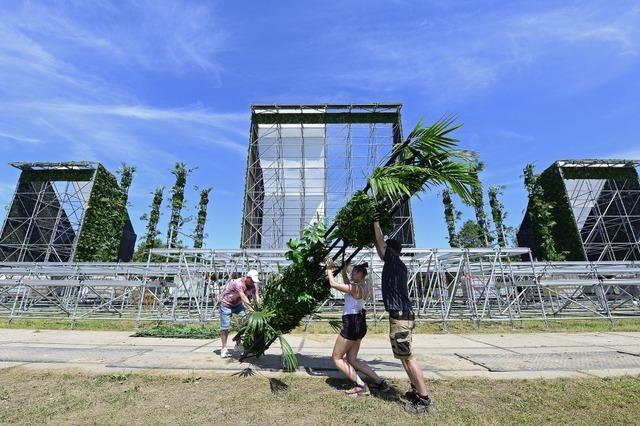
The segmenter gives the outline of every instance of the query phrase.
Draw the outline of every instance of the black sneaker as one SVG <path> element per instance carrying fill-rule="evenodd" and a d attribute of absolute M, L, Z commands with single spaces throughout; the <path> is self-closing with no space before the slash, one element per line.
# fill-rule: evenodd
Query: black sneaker
<path fill-rule="evenodd" d="M 382 392 L 386 392 L 390 390 L 390 386 L 386 380 L 383 379 L 379 382 L 369 382 L 369 388 L 378 391 Z"/>
<path fill-rule="evenodd" d="M 405 399 L 412 401 L 416 399 L 417 397 L 417 392 L 415 387 L 412 383 L 411 385 L 411 389 L 404 394 Z"/>
<path fill-rule="evenodd" d="M 426 413 L 429 414 L 433 414 L 433 409 L 431 401 L 429 397 L 423 398 L 416 394 L 415 400 L 410 400 L 405 406 L 405 411 L 411 414 L 418 415 Z"/>

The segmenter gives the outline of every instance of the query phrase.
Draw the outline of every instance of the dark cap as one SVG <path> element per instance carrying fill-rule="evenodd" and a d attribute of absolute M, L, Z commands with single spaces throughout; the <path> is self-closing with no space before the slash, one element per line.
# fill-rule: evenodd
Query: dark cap
<path fill-rule="evenodd" d="M 389 247 L 393 250 L 398 254 L 400 254 L 402 250 L 402 246 L 400 242 L 398 240 L 394 239 L 387 239 L 386 242 L 387 247 Z"/>

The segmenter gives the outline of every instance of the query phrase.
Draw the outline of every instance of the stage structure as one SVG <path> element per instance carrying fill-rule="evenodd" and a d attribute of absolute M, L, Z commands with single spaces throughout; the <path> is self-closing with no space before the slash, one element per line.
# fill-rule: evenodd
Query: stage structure
<path fill-rule="evenodd" d="M 360 104 L 326 105 L 252 105 L 252 109 L 241 238 L 241 247 L 255 249 L 283 249 L 289 239 L 301 237 L 302 230 L 316 217 L 331 224 L 335 215 L 356 190 L 365 187 L 366 180 L 376 166 L 388 156 L 394 144 L 402 142 L 401 104 Z M 414 247 L 414 233 L 410 205 L 408 201 L 395 216 L 395 237 L 407 247 Z"/>
<path fill-rule="evenodd" d="M 133 253 L 136 237 L 127 212 L 124 193 L 118 186 L 117 179 L 99 163 L 89 162 L 60 162 L 56 163 L 10 163 L 22 171 L 0 235 L 0 262 L 129 261 Z"/>
<path fill-rule="evenodd" d="M 410 296 L 415 313 L 420 321 L 440 322 L 445 327 L 450 321 L 503 322 L 518 326 L 524 321 L 547 322 L 566 319 L 601 319 L 610 321 L 613 326 L 618 318 L 640 317 L 640 265 L 636 262 L 532 262 L 528 249 L 407 249 L 401 255 L 408 268 Z M 275 278 L 279 268 L 288 264 L 284 250 L 152 249 L 152 255 L 165 258 L 166 262 L 146 263 L 41 263 L 9 262 L 0 263 L 0 317 L 11 319 L 22 318 L 52 318 L 72 320 L 92 319 L 205 323 L 217 318 L 221 293 L 228 280 L 247 273 L 249 269 L 257 269 L 266 283 Z M 381 297 L 380 281 L 383 264 L 372 249 L 363 249 L 354 259 L 354 263 L 370 262 L 369 284 L 373 287 L 374 297 L 365 305 L 370 320 L 381 321 L 386 315 Z M 344 300 L 341 294 L 335 293 L 318 308 L 318 316 L 309 316 L 305 321 L 340 318 Z M 525 262 L 513 262 L 519 255 L 529 259 Z"/>
<path fill-rule="evenodd" d="M 556 222 L 553 234 L 557 252 L 565 252 L 566 260 L 585 261 L 640 261 L 640 182 L 636 168 L 640 165 L 640 161 L 622 160 L 559 160 L 540 174 L 539 182 L 543 190 L 545 200 L 554 204 L 553 217 Z M 520 246 L 531 247 L 535 258 L 538 254 L 535 229 L 530 219 L 528 209 L 518 233 L 518 242 Z"/>

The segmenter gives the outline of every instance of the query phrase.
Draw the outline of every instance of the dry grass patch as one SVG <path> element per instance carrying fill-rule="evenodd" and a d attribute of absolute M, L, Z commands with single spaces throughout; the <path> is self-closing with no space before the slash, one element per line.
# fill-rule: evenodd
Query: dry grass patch
<path fill-rule="evenodd" d="M 346 384 L 339 380 L 282 375 L 277 379 L 269 379 L 261 375 L 235 376 L 184 377 L 137 374 L 92 375 L 79 372 L 40 372 L 17 368 L 0 370 L 0 423 L 102 424 L 178 424 L 213 423 L 254 424 L 436 424 L 552 424 L 571 423 L 594 424 L 635 424 L 640 413 L 640 379 L 630 377 L 611 379 L 581 379 L 510 381 L 464 380 L 438 381 L 429 383 L 437 410 L 434 417 L 413 417 L 405 413 L 400 399 L 377 396 L 349 399 L 340 390 Z M 405 390 L 406 382 L 394 382 L 400 392 Z"/>

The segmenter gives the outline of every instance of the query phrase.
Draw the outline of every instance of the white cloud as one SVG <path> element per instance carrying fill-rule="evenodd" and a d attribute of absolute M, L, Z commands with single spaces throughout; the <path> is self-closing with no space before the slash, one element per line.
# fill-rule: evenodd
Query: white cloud
<path fill-rule="evenodd" d="M 627 159 L 640 161 L 640 146 L 632 147 L 626 150 L 618 151 L 605 155 L 601 158 L 616 159 Z"/>
<path fill-rule="evenodd" d="M 325 38 L 342 49 L 340 55 L 348 55 L 355 64 L 343 71 L 338 68 L 334 71 L 351 85 L 366 90 L 394 90 L 400 87 L 418 88 L 427 94 L 430 100 L 437 98 L 450 105 L 453 98 L 482 91 L 495 86 L 505 78 L 514 77 L 541 61 L 553 62 L 556 72 L 552 83 L 560 90 L 577 91 L 586 90 L 614 78 L 638 60 L 640 47 L 640 8 L 624 4 L 612 6 L 583 4 L 579 7 L 562 7 L 547 11 L 512 11 L 508 8 L 501 8 L 499 12 L 488 8 L 482 14 L 453 11 L 445 16 L 430 16 L 418 24 L 402 26 L 380 24 L 369 30 L 358 27 L 358 34 L 347 28 L 337 28 Z M 337 37 L 350 39 L 343 46 L 338 44 Z M 599 69 L 585 71 L 588 65 Z"/>
<path fill-rule="evenodd" d="M 4 132 L 0 132 L 0 141 L 5 140 L 12 142 L 26 143 L 31 144 L 41 144 L 42 142 L 41 140 L 33 138 L 23 136 L 19 135 L 9 134 Z"/>
<path fill-rule="evenodd" d="M 246 113 L 215 113 L 202 108 L 163 109 L 140 105 L 82 104 L 84 103 L 53 103 L 49 102 L 37 103 L 16 103 L 15 106 L 19 106 L 62 113 L 69 113 L 93 115 L 107 115 L 125 118 L 154 121 L 182 121 L 221 127 L 229 125 L 236 125 L 243 122 L 247 119 Z"/>
<path fill-rule="evenodd" d="M 159 93 L 149 94 L 139 87 L 139 82 L 148 79 L 163 91 L 163 84 L 175 85 L 193 77 L 206 89 L 221 85 L 222 66 L 218 56 L 229 44 L 226 31 L 222 28 L 211 2 L 163 2 L 159 1 L 109 2 L 96 1 L 54 2 L 4 2 L 0 8 L 0 139 L 5 161 L 44 161 L 92 160 L 101 162 L 113 171 L 123 161 L 138 167 L 132 193 L 141 194 L 139 208 L 132 208 L 135 223 L 139 212 L 145 210 L 153 187 L 171 184 L 170 168 L 178 160 L 204 169 L 190 181 L 203 186 L 230 180 L 224 175 L 214 173 L 218 164 L 234 161 L 245 156 L 249 114 L 214 111 L 199 104 L 199 96 L 192 101 L 178 101 L 168 105 L 176 97 L 168 96 L 158 103 Z M 0 183 L 0 203 L 8 202 L 14 185 Z M 2 178 L 10 173 L 3 168 Z"/>
<path fill-rule="evenodd" d="M 5 26 L 33 41 L 39 41 L 58 56 L 69 62 L 78 55 L 85 53 L 98 57 L 103 56 L 115 64 L 126 68 L 134 64 L 156 72 L 182 74 L 195 70 L 208 72 L 214 80 L 218 81 L 221 68 L 217 55 L 226 48 L 227 35 L 219 23 L 211 3 L 145 1 L 115 3 L 95 1 L 85 1 L 71 4 L 67 2 L 39 3 L 26 2 L 0 14 Z M 28 52 L 42 55 L 42 49 L 33 49 Z"/>

